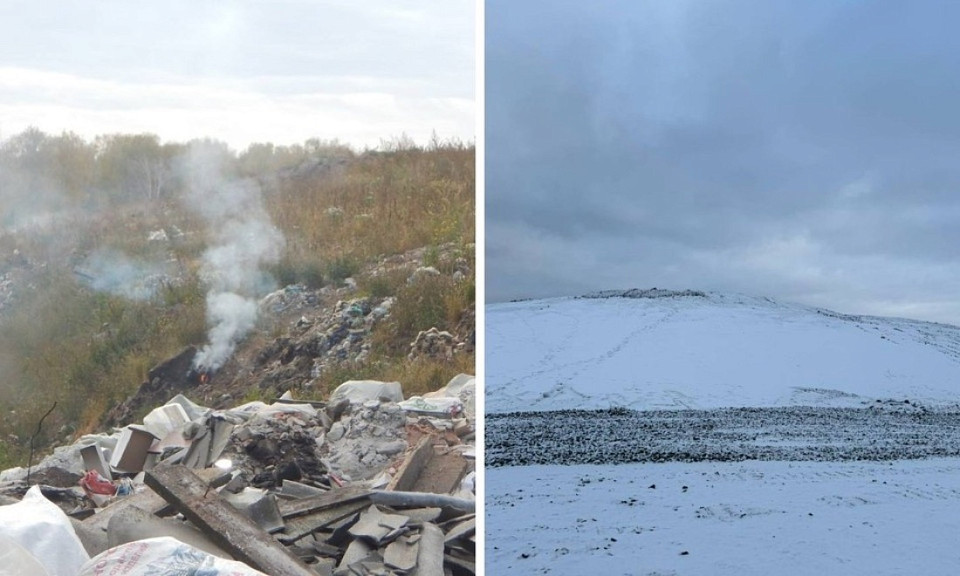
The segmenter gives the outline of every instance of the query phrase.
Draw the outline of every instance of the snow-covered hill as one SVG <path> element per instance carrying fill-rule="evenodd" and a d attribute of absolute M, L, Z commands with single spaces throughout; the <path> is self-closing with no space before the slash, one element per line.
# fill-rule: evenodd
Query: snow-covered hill
<path fill-rule="evenodd" d="M 901 319 L 846 315 L 826 310 L 750 296 L 655 290 L 598 293 L 590 297 L 550 299 L 488 305 L 486 309 L 487 412 L 627 407 L 635 409 L 692 408 L 805 405 L 858 407 L 880 400 L 900 399 L 932 404 L 953 404 L 960 400 L 960 327 Z"/>
<path fill-rule="evenodd" d="M 655 290 L 491 305 L 486 312 L 486 407 L 493 414 L 486 420 L 486 564 L 488 574 L 611 574 L 745 576 L 956 574 L 960 557 L 954 542 L 960 519 L 960 327 L 898 319 L 859 317 L 745 296 Z"/>

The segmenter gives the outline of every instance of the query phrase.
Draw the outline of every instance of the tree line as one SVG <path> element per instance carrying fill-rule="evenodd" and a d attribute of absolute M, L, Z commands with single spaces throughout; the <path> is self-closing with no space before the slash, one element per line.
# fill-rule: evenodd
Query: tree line
<path fill-rule="evenodd" d="M 164 142 L 155 134 L 107 134 L 87 140 L 71 131 L 52 136 L 33 126 L 0 142 L 0 200 L 10 209 L 15 209 L 18 199 L 56 198 L 84 206 L 131 201 L 158 201 L 173 197 L 184 185 L 177 166 L 178 161 L 189 147 L 198 145 L 213 149 L 224 161 L 223 165 L 236 176 L 269 180 L 267 176 L 294 170 L 305 165 L 349 160 L 357 155 L 352 149 L 334 140 L 309 139 L 302 144 L 276 145 L 269 143 L 255 143 L 236 153 L 225 143 L 212 139 L 201 139 L 184 143 Z"/>

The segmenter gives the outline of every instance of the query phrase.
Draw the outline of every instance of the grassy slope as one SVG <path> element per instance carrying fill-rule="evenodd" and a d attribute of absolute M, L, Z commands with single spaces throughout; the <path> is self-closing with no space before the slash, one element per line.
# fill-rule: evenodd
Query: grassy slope
<path fill-rule="evenodd" d="M 56 400 L 57 408 L 46 421 L 38 439 L 41 446 L 63 441 L 79 433 L 97 429 L 103 412 L 137 388 L 149 368 L 188 345 L 205 341 L 204 292 L 197 265 L 207 230 L 173 199 L 141 199 L 120 203 L 108 202 L 37 232 L 0 232 L 0 272 L 19 281 L 18 303 L 0 316 L 0 468 L 25 463 L 30 439 L 40 417 Z M 243 154 L 237 164 L 238 175 L 259 180 L 270 217 L 287 239 L 282 259 L 271 271 L 281 284 L 300 282 L 317 286 L 353 275 L 380 256 L 452 242 L 472 263 L 475 219 L 474 148 L 458 145 L 434 145 L 427 149 L 411 147 L 357 155 L 341 149 L 313 151 L 326 157 L 319 168 L 307 152 L 286 159 L 275 153 L 264 162 Z M 417 389 L 436 388 L 457 371 L 472 371 L 474 357 L 460 358 L 454 364 L 405 361 L 406 348 L 416 331 L 434 326 L 450 330 L 473 305 L 473 274 L 466 283 L 438 282 L 422 293 L 412 294 L 399 279 L 360 280 L 363 292 L 398 296 L 393 322 L 385 323 L 374 336 L 377 346 L 370 362 L 353 374 L 334 374 L 329 377 L 379 377 L 414 382 Z M 176 282 L 166 282 L 155 296 L 141 302 L 92 290 L 76 272 L 78 258 L 105 247 L 142 259 L 162 258 L 175 270 Z M 146 239 L 150 231 L 175 227 L 185 233 L 165 246 L 162 253 Z"/>

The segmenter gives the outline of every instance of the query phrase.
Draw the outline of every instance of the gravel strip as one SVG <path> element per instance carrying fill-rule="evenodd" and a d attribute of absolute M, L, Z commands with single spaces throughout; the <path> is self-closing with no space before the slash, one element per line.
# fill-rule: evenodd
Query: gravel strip
<path fill-rule="evenodd" d="M 545 464 L 616 464 L 646 462 L 680 462 L 770 460 L 793 461 L 837 461 L 913 459 L 933 457 L 960 456 L 960 406 L 929 408 L 906 402 L 888 401 L 861 408 L 810 407 L 732 408 L 709 410 L 676 410 L 638 411 L 616 408 L 608 410 L 575 410 L 490 414 L 486 416 L 486 467 Z"/>

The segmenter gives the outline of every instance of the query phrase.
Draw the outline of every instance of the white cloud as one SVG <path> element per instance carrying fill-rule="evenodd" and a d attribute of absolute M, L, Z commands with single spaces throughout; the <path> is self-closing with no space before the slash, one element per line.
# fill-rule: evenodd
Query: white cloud
<path fill-rule="evenodd" d="M 134 3 L 106 0 L 91 7 L 85 3 L 0 2 L 0 36 L 6 41 L 0 72 L 0 128 L 6 136 L 32 125 L 54 134 L 67 129 L 85 136 L 116 132 L 154 132 L 166 140 L 185 140 L 206 136 L 224 140 L 239 149 L 254 141 L 292 143 L 319 136 L 366 148 L 404 133 L 418 142 L 426 142 L 434 130 L 441 137 L 474 140 L 474 0 L 427 3 L 396 0 L 361 2 L 284 0 L 269 4 L 238 0 L 207 4 L 177 0 L 161 3 Z"/>
<path fill-rule="evenodd" d="M 16 133 L 31 125 L 52 133 L 70 129 L 86 137 L 115 132 L 153 132 L 166 140 L 183 141 L 203 135 L 221 139 L 240 149 L 253 141 L 298 142 L 314 137 L 339 140 L 360 147 L 377 145 L 381 140 L 405 133 L 418 142 L 426 142 L 434 130 L 442 137 L 457 137 L 466 141 L 474 138 L 474 105 L 472 99 L 452 97 L 438 98 L 395 82 L 393 91 L 376 91 L 378 80 L 370 78 L 351 78 L 344 83 L 361 89 L 354 92 L 336 90 L 329 92 L 287 93 L 277 90 L 259 90 L 255 82 L 242 83 L 235 81 L 196 83 L 126 83 L 29 69 L 2 67 L 0 71 L 0 121 L 5 134 Z M 265 79 L 266 87 L 293 81 L 289 79 Z"/>

